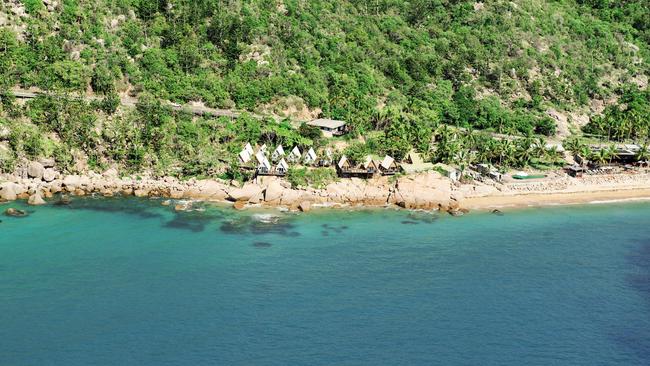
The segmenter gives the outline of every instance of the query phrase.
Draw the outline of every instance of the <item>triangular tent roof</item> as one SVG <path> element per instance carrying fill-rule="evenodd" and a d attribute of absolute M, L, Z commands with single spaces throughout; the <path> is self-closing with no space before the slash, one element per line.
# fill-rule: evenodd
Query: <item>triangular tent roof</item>
<path fill-rule="evenodd" d="M 284 150 L 282 145 L 278 145 L 275 150 L 273 154 L 276 156 L 284 156 L 285 154 Z"/>
<path fill-rule="evenodd" d="M 412 151 L 408 153 L 406 160 L 412 164 L 422 164 L 423 162 L 422 158 L 420 154 L 414 151 Z"/>
<path fill-rule="evenodd" d="M 292 150 L 290 154 L 290 156 L 299 157 L 302 155 L 300 150 L 296 145 Z"/>
<path fill-rule="evenodd" d="M 395 161 L 393 158 L 387 155 L 386 155 L 382 162 L 381 162 L 380 166 L 385 169 L 390 169 L 394 163 Z"/>
<path fill-rule="evenodd" d="M 367 169 L 369 167 L 374 164 L 372 157 L 369 154 L 367 157 L 366 155 L 365 162 L 361 165 L 363 165 L 363 167 Z"/>
<path fill-rule="evenodd" d="M 267 146 L 268 145 L 264 144 L 259 148 L 259 151 L 264 152 L 268 151 L 267 150 Z"/>
<path fill-rule="evenodd" d="M 266 156 L 264 156 L 264 152 L 261 150 L 256 153 L 258 154 L 255 154 L 255 159 L 257 159 L 257 162 L 261 164 L 266 158 Z"/>
<path fill-rule="evenodd" d="M 326 149 L 325 154 L 327 158 L 332 158 L 332 154 L 333 156 L 331 149 L 327 148 L 329 149 Z"/>
<path fill-rule="evenodd" d="M 249 150 L 243 149 L 239 154 L 240 161 L 243 163 L 246 163 L 250 161 L 251 159 L 251 154 L 247 151 Z"/>
<path fill-rule="evenodd" d="M 281 168 L 285 170 L 288 170 L 288 165 L 284 158 L 283 159 L 282 158 L 278 164 L 277 164 L 276 168 L 279 169 Z"/>
<path fill-rule="evenodd" d="M 305 157 L 305 161 L 308 162 L 315 161 L 316 159 L 316 154 L 313 148 L 310 148 Z"/>
<path fill-rule="evenodd" d="M 251 156 L 254 154 L 254 151 L 250 143 L 247 143 L 244 148 L 245 151 L 248 152 L 248 155 Z"/>
<path fill-rule="evenodd" d="M 258 160 L 258 167 L 263 167 L 267 169 L 271 169 L 271 165 L 267 158 L 265 156 L 262 160 Z"/>
<path fill-rule="evenodd" d="M 343 168 L 349 166 L 349 162 L 346 156 L 344 154 L 339 161 L 337 165 L 338 165 L 338 167 L 342 169 Z"/>

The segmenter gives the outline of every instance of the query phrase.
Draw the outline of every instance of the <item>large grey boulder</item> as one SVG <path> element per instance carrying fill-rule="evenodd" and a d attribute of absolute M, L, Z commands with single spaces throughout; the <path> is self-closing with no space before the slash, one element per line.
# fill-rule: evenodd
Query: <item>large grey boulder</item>
<path fill-rule="evenodd" d="M 43 199 L 40 193 L 35 193 L 29 197 L 28 202 L 29 205 L 45 205 L 46 203 Z"/>
<path fill-rule="evenodd" d="M 283 193 L 285 189 L 279 182 L 275 181 L 271 182 L 271 184 L 270 182 L 265 191 L 265 197 L 264 197 L 266 202 L 270 203 L 279 201 L 282 197 Z"/>
<path fill-rule="evenodd" d="M 18 209 L 13 208 L 9 208 L 5 210 L 4 213 L 6 216 L 17 217 L 24 217 L 28 215 L 26 211 Z"/>
<path fill-rule="evenodd" d="M 55 170 L 51 168 L 48 168 L 44 170 L 42 178 L 45 182 L 51 182 L 55 180 L 56 178 L 56 172 Z"/>
<path fill-rule="evenodd" d="M 304 201 L 300 203 L 298 207 L 302 212 L 309 212 L 311 209 L 311 202 L 309 201 Z"/>
<path fill-rule="evenodd" d="M 225 200 L 228 196 L 224 189 L 224 186 L 218 182 L 213 180 L 200 180 L 202 181 L 197 181 L 189 191 L 192 195 L 191 199 L 192 198 L 199 199 L 204 199 L 216 201 L 221 201 Z"/>
<path fill-rule="evenodd" d="M 103 177 L 115 179 L 118 178 L 118 172 L 116 168 L 110 168 L 108 169 L 102 173 L 102 175 Z"/>
<path fill-rule="evenodd" d="M 15 186 L 15 184 L 10 182 L 7 182 L 0 185 L 0 199 L 8 201 L 13 201 L 17 199 L 17 194 Z"/>
<path fill-rule="evenodd" d="M 262 187 L 254 184 L 247 184 L 243 187 L 234 189 L 228 192 L 228 198 L 233 201 L 248 201 L 252 199 L 261 195 L 262 191 Z"/>
<path fill-rule="evenodd" d="M 53 168 L 55 165 L 55 160 L 52 158 L 43 158 L 38 161 L 43 165 L 44 168 Z"/>
<path fill-rule="evenodd" d="M 27 173 L 30 178 L 41 179 L 42 179 L 44 172 L 45 168 L 44 167 L 41 163 L 37 162 L 31 162 L 28 168 Z"/>
<path fill-rule="evenodd" d="M 64 178 L 63 182 L 63 186 L 65 186 L 67 191 L 69 192 L 73 192 L 78 188 L 81 186 L 81 177 L 77 175 L 69 175 Z"/>

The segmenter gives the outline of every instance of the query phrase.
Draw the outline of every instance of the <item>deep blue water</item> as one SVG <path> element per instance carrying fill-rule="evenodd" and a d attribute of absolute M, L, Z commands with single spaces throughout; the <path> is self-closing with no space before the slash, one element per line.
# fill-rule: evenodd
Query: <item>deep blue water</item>
<path fill-rule="evenodd" d="M 0 225 L 0 365 L 514 365 L 650 365 L 650 204 L 621 204 L 521 210 L 503 215 L 473 214 L 460 218 L 394 211 L 343 212 L 331 211 L 305 215 L 284 215 L 277 225 L 262 224 L 251 214 L 209 207 L 205 212 L 177 213 L 155 201 L 127 199 L 76 199 L 70 206 L 36 207 L 28 218 L 2 218 Z"/>

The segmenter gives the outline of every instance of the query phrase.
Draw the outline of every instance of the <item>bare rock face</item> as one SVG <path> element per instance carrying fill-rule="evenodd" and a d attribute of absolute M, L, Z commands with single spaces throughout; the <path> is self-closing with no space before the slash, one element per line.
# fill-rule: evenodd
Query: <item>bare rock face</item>
<path fill-rule="evenodd" d="M 240 201 L 236 201 L 233 206 L 234 209 L 239 210 L 244 210 L 246 206 L 246 201 L 242 201 L 244 200 Z"/>
<path fill-rule="evenodd" d="M 169 198 L 176 199 L 180 199 L 184 197 L 185 196 L 185 192 L 181 190 L 176 189 L 172 189 L 169 194 Z"/>
<path fill-rule="evenodd" d="M 108 169 L 102 173 L 102 176 L 106 178 L 109 178 L 114 179 L 118 178 L 118 171 L 114 168 L 110 168 Z"/>
<path fill-rule="evenodd" d="M 28 202 L 29 205 L 45 205 L 46 203 L 43 199 L 40 193 L 35 193 L 29 197 Z"/>
<path fill-rule="evenodd" d="M 137 189 L 133 191 L 133 194 L 134 196 L 142 198 L 143 197 L 147 197 L 149 194 L 149 190 L 145 189 Z"/>
<path fill-rule="evenodd" d="M 377 206 L 384 205 L 387 203 L 390 192 L 389 187 L 375 186 L 370 185 L 365 187 L 363 193 L 363 204 L 370 206 Z"/>
<path fill-rule="evenodd" d="M 190 201 L 185 201 L 187 202 L 182 202 L 175 205 L 174 210 L 178 212 L 179 211 L 186 211 L 190 209 L 192 204 Z"/>
<path fill-rule="evenodd" d="M 49 189 L 51 193 L 58 193 L 62 191 L 62 181 L 60 180 L 53 180 L 49 185 Z"/>
<path fill-rule="evenodd" d="M 38 162 L 42 164 L 44 168 L 53 168 L 55 165 L 55 160 L 51 158 L 44 158 L 39 160 L 40 161 Z"/>
<path fill-rule="evenodd" d="M 201 181 L 198 181 L 195 185 L 197 189 L 193 198 L 202 199 L 214 200 L 219 201 L 225 200 L 228 196 L 225 191 L 223 185 L 216 181 L 210 180 L 205 180 Z"/>
<path fill-rule="evenodd" d="M 265 191 L 265 195 L 264 200 L 268 203 L 277 203 L 282 197 L 283 193 L 285 189 L 279 182 L 273 180 L 267 187 Z"/>
<path fill-rule="evenodd" d="M 260 196 L 262 192 L 262 188 L 260 186 L 253 184 L 247 184 L 240 188 L 236 188 L 228 192 L 228 198 L 233 201 L 248 201 L 256 197 Z"/>
<path fill-rule="evenodd" d="M 309 201 L 304 201 L 300 203 L 298 207 L 300 211 L 304 212 L 308 212 L 311 211 L 311 202 Z"/>
<path fill-rule="evenodd" d="M 78 189 L 81 185 L 81 180 L 80 176 L 76 175 L 69 175 L 64 178 L 63 182 L 63 186 L 65 187 L 67 191 L 72 193 L 73 192 Z"/>
<path fill-rule="evenodd" d="M 29 177 L 37 179 L 41 179 L 43 176 L 45 169 L 43 165 L 41 163 L 37 162 L 31 162 L 28 168 L 27 172 Z"/>
<path fill-rule="evenodd" d="M 13 201 L 17 199 L 17 194 L 15 186 L 15 184 L 10 182 L 7 182 L 0 185 L 0 199 L 8 201 Z"/>
<path fill-rule="evenodd" d="M 406 209 L 436 209 L 449 206 L 451 200 L 452 190 L 451 181 L 440 176 L 440 174 L 434 172 L 430 172 L 413 177 L 409 177 L 399 180 L 395 191 L 388 200 Z"/>
<path fill-rule="evenodd" d="M 46 182 L 51 182 L 55 180 L 56 176 L 56 172 L 54 169 L 50 168 L 46 168 L 45 170 L 44 168 L 42 179 Z"/>
<path fill-rule="evenodd" d="M 28 215 L 26 211 L 21 210 L 13 208 L 7 208 L 4 213 L 6 216 L 15 217 L 24 217 Z"/>
<path fill-rule="evenodd" d="M 301 201 L 302 199 L 302 193 L 298 191 L 292 190 L 284 190 L 280 201 L 281 205 L 291 207 L 297 206 Z"/>

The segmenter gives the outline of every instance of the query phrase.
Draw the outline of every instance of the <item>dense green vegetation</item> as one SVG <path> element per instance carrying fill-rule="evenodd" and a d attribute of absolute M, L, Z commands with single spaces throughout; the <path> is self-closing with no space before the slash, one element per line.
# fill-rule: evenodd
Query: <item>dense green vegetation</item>
<path fill-rule="evenodd" d="M 22 157 L 54 156 L 63 169 L 74 171 L 81 160 L 98 169 L 116 163 L 128 169 L 183 176 L 237 174 L 235 157 L 244 142 L 323 147 L 326 143 L 314 129 L 244 117 L 236 121 L 206 117 L 199 118 L 167 108 L 164 102 L 202 102 L 209 106 L 254 111 L 282 109 L 287 97 L 325 116 L 350 121 L 356 136 L 367 136 L 364 143 L 354 143 L 344 152 L 354 160 L 369 153 L 402 157 L 413 148 L 436 161 L 462 163 L 476 158 L 504 166 L 554 165 L 556 155 L 527 159 L 528 152 L 535 154 L 534 136 L 553 136 L 558 131 L 554 120 L 548 117 L 547 109 L 589 114 L 591 100 L 619 100 L 585 127 L 585 132 L 614 140 L 648 137 L 649 93 L 641 84 L 650 72 L 650 18 L 646 1 L 580 0 L 497 0 L 480 3 L 462 0 L 384 0 L 370 1 L 348 0 L 63 0 L 53 9 L 39 0 L 13 0 L 0 3 L 0 15 L 8 21 L 0 30 L 0 89 L 37 87 L 62 97 L 41 97 L 21 107 L 6 92 L 2 97 L 0 128 L 7 128 L 9 151 L 0 150 L 3 170 L 8 170 Z M 523 139 L 501 141 L 474 130 L 520 135 Z M 138 99 L 136 109 L 119 108 L 119 93 Z M 70 94 L 100 96 L 92 102 L 71 98 Z M 23 5 L 26 16 L 17 16 L 14 10 Z M 504 158 L 504 150 L 517 159 Z"/>
<path fill-rule="evenodd" d="M 633 89 L 629 89 L 623 92 L 618 104 L 614 105 L 608 106 L 602 115 L 596 116 L 590 122 L 584 129 L 585 132 L 605 138 L 618 141 L 634 139 L 642 139 L 647 141 L 650 136 L 650 90 L 640 91 Z"/>
<path fill-rule="evenodd" d="M 246 142 L 276 144 L 305 147 L 313 144 L 312 140 L 304 136 L 287 124 L 259 120 L 244 115 L 236 120 L 209 117 L 197 118 L 188 113 L 174 111 L 152 98 L 142 97 L 135 109 L 119 115 L 110 115 L 102 110 L 103 102 L 89 104 L 81 100 L 58 97 L 39 97 L 28 102 L 24 109 L 25 117 L 33 122 L 28 124 L 18 116 L 12 119 L 0 119 L 0 128 L 6 128 L 11 132 L 7 139 L 12 151 L 3 157 L 3 170 L 10 171 L 19 157 L 34 159 L 44 156 L 53 156 L 61 170 L 76 172 L 87 168 L 102 170 L 115 163 L 130 171 L 148 171 L 160 175 L 168 174 L 178 176 L 218 176 L 224 174 L 229 167 L 236 168 L 236 156 Z M 102 119 L 101 129 L 97 125 L 97 119 Z M 58 138 L 52 139 L 51 134 L 55 134 Z M 83 161 L 83 166 L 74 163 Z"/>
<path fill-rule="evenodd" d="M 302 187 L 307 187 L 324 188 L 328 184 L 337 180 L 336 172 L 332 169 L 324 168 L 306 169 L 308 168 L 290 168 L 286 178 L 291 184 L 293 188 Z"/>

